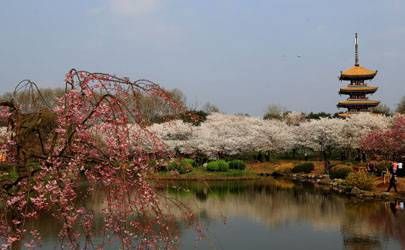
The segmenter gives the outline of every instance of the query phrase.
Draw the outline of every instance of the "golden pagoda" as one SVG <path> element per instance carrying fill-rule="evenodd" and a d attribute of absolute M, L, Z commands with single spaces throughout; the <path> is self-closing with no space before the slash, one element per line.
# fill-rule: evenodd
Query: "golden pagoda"
<path fill-rule="evenodd" d="M 364 67 L 360 66 L 359 62 L 358 43 L 358 36 L 356 32 L 355 37 L 355 65 L 352 67 L 341 72 L 339 79 L 342 81 L 350 81 L 350 83 L 344 87 L 340 88 L 339 93 L 340 94 L 348 95 L 349 97 L 345 100 L 338 102 L 337 107 L 340 108 L 348 108 L 347 112 L 338 114 L 339 116 L 344 117 L 350 116 L 350 114 L 361 112 L 368 112 L 370 107 L 376 107 L 380 102 L 376 100 L 368 99 L 367 94 L 373 94 L 379 87 L 369 85 L 364 81 L 368 80 L 372 80 L 378 72 L 375 70 L 371 70 Z"/>

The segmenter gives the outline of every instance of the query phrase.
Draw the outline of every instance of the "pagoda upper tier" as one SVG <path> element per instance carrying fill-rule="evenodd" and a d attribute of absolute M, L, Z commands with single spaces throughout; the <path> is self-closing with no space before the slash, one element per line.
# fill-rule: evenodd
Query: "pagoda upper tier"
<path fill-rule="evenodd" d="M 352 81 L 359 80 L 370 80 L 374 78 L 376 76 L 377 72 L 376 70 L 371 70 L 361 66 L 357 64 L 357 65 L 354 66 L 341 72 L 340 78 L 338 79 L 343 80 L 348 80 Z"/>

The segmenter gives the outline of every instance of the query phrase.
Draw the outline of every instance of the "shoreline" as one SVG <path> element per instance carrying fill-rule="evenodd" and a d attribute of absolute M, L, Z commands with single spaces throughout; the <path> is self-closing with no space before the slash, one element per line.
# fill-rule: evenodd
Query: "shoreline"
<path fill-rule="evenodd" d="M 153 180 L 173 181 L 179 180 L 180 181 L 228 181 L 239 181 L 252 180 L 256 180 L 262 178 L 259 176 L 248 176 L 232 177 L 228 177 L 222 176 L 214 177 L 208 176 L 210 177 L 176 177 L 172 176 L 174 177 L 149 177 L 146 179 Z"/>
<path fill-rule="evenodd" d="M 387 192 L 376 190 L 372 190 L 368 191 L 366 190 L 362 190 L 356 187 L 349 186 L 341 179 L 331 179 L 326 175 L 302 174 L 292 174 L 283 176 L 285 178 L 303 183 L 309 183 L 314 185 L 314 187 L 322 190 L 343 195 L 347 197 L 353 197 L 365 201 L 405 201 L 405 192 Z"/>
<path fill-rule="evenodd" d="M 173 175 L 171 176 L 162 176 L 156 175 L 148 177 L 148 180 L 159 181 L 190 181 L 194 182 L 203 181 L 247 181 L 264 179 L 270 177 L 276 180 L 282 180 L 282 179 L 305 184 L 310 184 L 314 186 L 314 188 L 320 191 L 342 195 L 348 198 L 354 198 L 363 201 L 405 201 L 405 192 L 384 192 L 377 190 L 368 191 L 360 189 L 356 187 L 349 186 L 341 179 L 330 179 L 328 175 L 304 174 L 280 174 L 274 175 L 270 173 L 255 173 L 255 175 L 233 176 L 210 175 L 190 176 Z"/>

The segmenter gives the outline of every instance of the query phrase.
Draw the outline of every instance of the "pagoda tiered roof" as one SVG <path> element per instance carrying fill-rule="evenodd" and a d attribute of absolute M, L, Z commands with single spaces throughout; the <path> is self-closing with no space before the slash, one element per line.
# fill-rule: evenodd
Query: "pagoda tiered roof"
<path fill-rule="evenodd" d="M 368 69 L 359 65 L 356 65 L 352 67 L 343 71 L 341 71 L 340 80 L 369 80 L 374 78 L 377 73 L 377 71 Z"/>
<path fill-rule="evenodd" d="M 346 94 L 357 93 L 370 94 L 376 92 L 378 88 L 377 86 L 367 85 L 351 85 L 351 84 L 344 87 L 340 88 L 339 94 Z"/>
<path fill-rule="evenodd" d="M 339 107 L 347 108 L 358 107 L 363 107 L 365 108 L 378 106 L 378 105 L 380 102 L 376 100 L 362 99 L 347 99 L 345 100 L 339 101 L 337 105 Z"/>

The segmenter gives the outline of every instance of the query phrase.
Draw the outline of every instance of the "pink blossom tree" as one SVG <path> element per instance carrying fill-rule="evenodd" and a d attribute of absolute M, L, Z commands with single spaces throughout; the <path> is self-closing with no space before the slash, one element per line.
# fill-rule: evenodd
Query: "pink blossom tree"
<path fill-rule="evenodd" d="M 367 152 L 371 155 L 377 157 L 381 157 L 387 160 L 402 160 L 405 155 L 405 115 L 397 114 L 394 118 L 392 124 L 389 128 L 375 130 L 367 134 L 362 138 L 361 142 L 361 146 L 363 150 Z"/>
<path fill-rule="evenodd" d="M 340 132 L 339 147 L 343 154 L 344 153 L 346 159 L 352 156 L 356 156 L 359 160 L 361 157 L 360 143 L 363 136 L 375 130 L 388 128 L 392 121 L 392 118 L 384 115 L 379 114 L 367 113 L 360 113 L 351 116 L 345 120 L 342 130 Z"/>
<path fill-rule="evenodd" d="M 37 137 L 40 150 L 28 155 L 22 148 L 20 154 L 14 154 L 24 138 L 17 138 L 18 134 L 14 131 L 3 145 L 8 149 L 8 154 L 16 157 L 8 159 L 18 165 L 25 165 L 25 170 L 12 182 L 2 183 L 0 197 L 0 243 L 2 248 L 14 247 L 24 241 L 27 247 L 33 247 L 41 237 L 38 232 L 27 227 L 28 222 L 37 218 L 43 213 L 56 218 L 61 224 L 60 241 L 63 246 L 76 249 L 88 247 L 96 248 L 103 247 L 93 242 L 94 227 L 94 211 L 80 203 L 79 199 L 84 199 L 96 189 L 103 189 L 107 198 L 102 210 L 106 237 L 116 237 L 120 241 L 122 248 L 141 247 L 139 248 L 169 247 L 173 244 L 176 234 L 170 226 L 174 219 L 170 214 L 164 214 L 156 192 L 146 179 L 151 160 L 166 156 L 163 144 L 158 137 L 145 128 L 145 122 L 139 111 L 137 102 L 141 96 L 148 95 L 159 98 L 176 108 L 182 109 L 171 99 L 169 94 L 154 83 L 146 80 L 133 81 L 106 74 L 72 70 L 66 74 L 66 92 L 52 111 L 56 114 L 56 126 L 46 137 L 38 133 Z M 9 120 L 9 127 L 13 132 L 21 119 L 21 114 L 19 104 L 12 101 L 2 103 L 1 116 Z M 192 215 L 185 209 L 184 214 L 189 220 Z M 26 167 L 30 161 L 35 161 L 37 165 Z M 136 132 L 130 131 L 130 126 L 137 126 Z M 23 238 L 27 236 L 34 241 L 28 242 Z M 86 191 L 82 192 L 84 182 Z"/>

